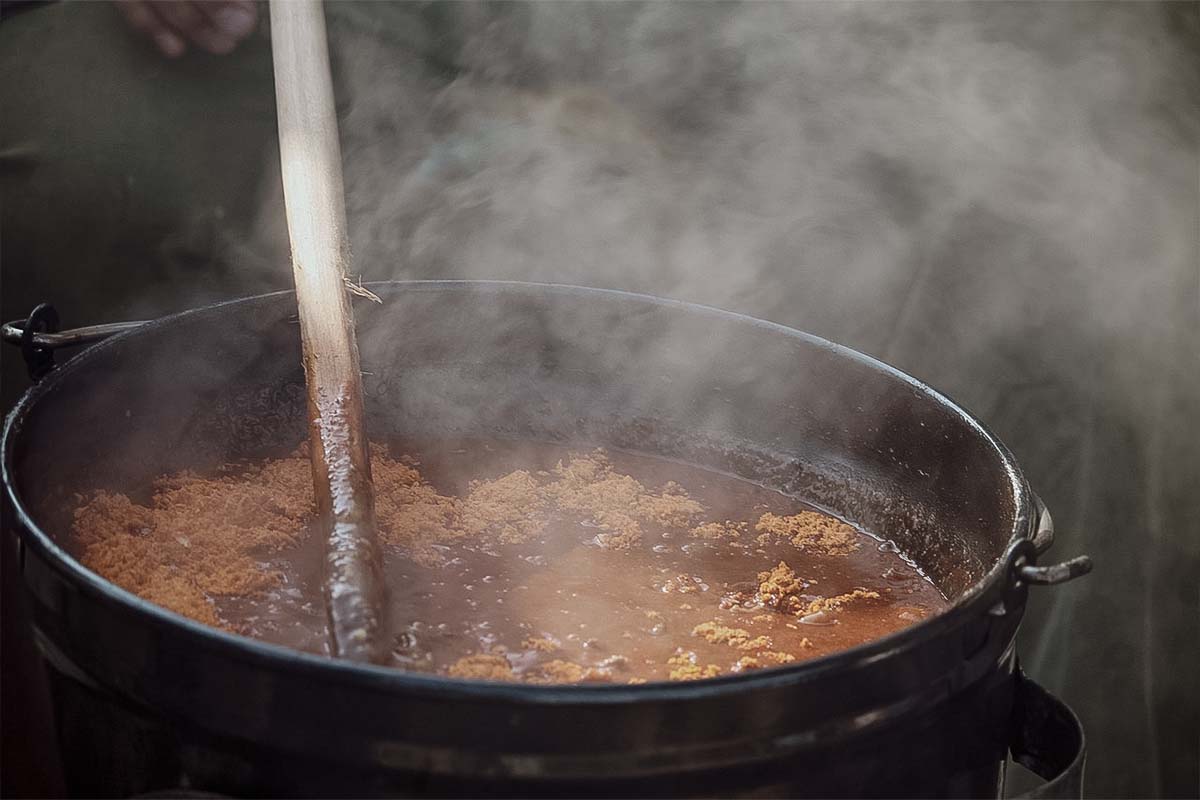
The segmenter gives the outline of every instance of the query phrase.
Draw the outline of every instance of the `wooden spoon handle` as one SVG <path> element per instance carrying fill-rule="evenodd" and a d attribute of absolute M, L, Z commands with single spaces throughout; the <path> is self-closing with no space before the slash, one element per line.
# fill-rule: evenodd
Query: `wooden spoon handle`
<path fill-rule="evenodd" d="M 325 592 L 335 655 L 361 661 L 380 659 L 376 641 L 384 607 L 384 588 L 375 533 L 374 502 L 368 446 L 363 426 L 363 404 L 359 357 L 350 304 L 345 285 L 350 258 L 346 226 L 341 161 L 323 10 L 320 0 L 270 0 L 270 16 L 283 184 L 299 313 L 310 422 L 310 447 L 318 511 L 328 527 Z"/>

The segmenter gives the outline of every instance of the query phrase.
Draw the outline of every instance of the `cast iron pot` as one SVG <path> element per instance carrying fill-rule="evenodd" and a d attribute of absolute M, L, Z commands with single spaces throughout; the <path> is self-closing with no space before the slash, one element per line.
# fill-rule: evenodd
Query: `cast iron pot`
<path fill-rule="evenodd" d="M 1059 582 L 1087 569 L 1082 559 L 1047 568 L 1036 563 L 1052 537 L 1051 522 L 1008 451 L 969 414 L 921 383 L 861 354 L 788 328 L 709 308 L 625 293 L 557 286 L 483 282 L 410 282 L 373 285 L 384 303 L 357 309 L 372 435 L 470 434 L 604 446 L 695 463 L 803 497 L 898 543 L 954 603 L 948 611 L 882 640 L 793 666 L 690 683 L 543 687 L 460 681 L 333 661 L 210 629 L 145 602 L 81 567 L 66 548 L 72 496 L 96 488 L 135 490 L 163 473 L 288 451 L 305 436 L 304 395 L 294 297 L 284 292 L 224 303 L 145 323 L 87 349 L 33 387 L 5 422 L 3 478 L 37 641 L 48 671 L 69 788 L 79 794 L 125 795 L 176 788 L 236 795 L 997 796 L 1008 752 L 1050 780 L 1039 792 L 1046 796 L 1079 796 L 1084 738 L 1072 713 L 1019 673 L 1014 642 L 1030 584 Z M 57 322 L 45 310 L 6 333 L 21 339 L 32 366 L 47 372 L 53 345 L 83 341 L 89 334 L 52 334 Z"/>

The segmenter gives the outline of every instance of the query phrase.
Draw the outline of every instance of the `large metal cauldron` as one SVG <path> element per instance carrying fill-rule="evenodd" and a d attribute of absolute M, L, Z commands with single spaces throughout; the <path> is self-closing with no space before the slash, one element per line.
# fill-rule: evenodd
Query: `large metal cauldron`
<path fill-rule="evenodd" d="M 379 434 L 452 432 L 598 444 L 697 463 L 803 496 L 896 541 L 955 603 L 948 612 L 878 642 L 790 667 L 685 684 L 541 687 L 464 682 L 331 661 L 212 630 L 150 605 L 85 570 L 61 547 L 75 491 L 143 486 L 161 473 L 287 450 L 304 438 L 303 387 L 293 296 L 281 293 L 212 306 L 147 323 L 86 350 L 33 387 L 7 421 L 2 447 L 9 520 L 23 540 L 21 567 L 38 641 L 52 683 L 57 727 L 72 792 L 117 795 L 181 787 L 235 795 L 581 795 L 996 796 L 1008 749 L 1047 778 L 1065 770 L 1044 792 L 1078 795 L 1083 741 L 1073 714 L 1019 674 L 1013 643 L 1030 584 L 1064 579 L 1071 570 L 1035 566 L 1052 535 L 1049 520 L 1007 450 L 969 415 L 924 385 L 860 354 L 793 330 L 712 309 L 622 293 L 565 287 L 479 282 L 417 282 L 375 285 L 384 305 L 359 307 L 359 322 L 370 426 Z M 33 358 L 52 339 L 29 332 L 25 350 Z"/>

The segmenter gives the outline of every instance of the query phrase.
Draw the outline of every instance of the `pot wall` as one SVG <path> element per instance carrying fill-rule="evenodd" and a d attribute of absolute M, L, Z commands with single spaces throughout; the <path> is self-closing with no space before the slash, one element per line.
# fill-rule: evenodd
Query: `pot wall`
<path fill-rule="evenodd" d="M 502 284 L 419 284 L 382 287 L 386 304 L 359 314 L 369 417 L 380 432 L 469 432 L 603 444 L 688 460 L 800 494 L 897 541 L 957 603 L 951 611 L 887 639 L 795 667 L 686 685 L 538 688 L 470 684 L 334 663 L 212 631 L 143 603 L 83 570 L 43 533 L 65 525 L 65 499 L 82 488 L 141 486 L 158 473 L 291 447 L 303 437 L 303 395 L 291 298 L 277 294 L 170 317 L 95 347 L 41 384 L 10 419 L 5 441 L 5 474 L 26 548 L 22 571 L 54 683 L 64 752 L 93 755 L 68 767 L 78 790 L 125 794 L 186 777 L 191 786 L 232 793 L 367 793 L 933 795 L 994 794 L 1012 707 L 1013 639 L 1026 591 L 1006 578 L 1016 557 L 1031 554 L 1028 490 L 1006 451 L 967 415 L 918 383 L 860 355 L 789 330 L 729 314 L 618 293 Z"/>

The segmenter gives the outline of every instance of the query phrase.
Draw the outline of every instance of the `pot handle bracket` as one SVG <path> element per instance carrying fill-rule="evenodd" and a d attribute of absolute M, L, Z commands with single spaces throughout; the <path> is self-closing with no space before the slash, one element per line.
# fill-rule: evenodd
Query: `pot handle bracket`
<path fill-rule="evenodd" d="M 1046 781 L 1017 797 L 1022 798 L 1081 798 L 1086 757 L 1086 739 L 1081 722 L 1070 707 L 1043 687 L 1030 679 L 1018 668 L 1016 675 L 1016 693 L 1009 746 L 1012 759 Z"/>
<path fill-rule="evenodd" d="M 21 323 L 19 345 L 30 377 L 35 383 L 55 367 L 53 350 L 35 343 L 34 336 L 38 333 L 57 334 L 60 328 L 60 317 L 55 308 L 47 303 L 41 303 L 32 310 L 28 318 Z M 7 335 L 9 326 L 5 325 L 5 339 L 9 340 Z"/>
<path fill-rule="evenodd" d="M 47 303 L 36 305 L 27 319 L 5 323 L 0 329 L 4 342 L 20 347 L 30 379 L 35 383 L 55 368 L 54 351 L 61 348 L 92 343 L 144 324 L 140 321 L 102 324 L 61 331 L 59 314 L 53 306 Z"/>
<path fill-rule="evenodd" d="M 1086 745 L 1082 724 L 1070 708 L 1047 690 L 1027 677 L 1018 665 L 1016 672 L 1016 691 L 1009 747 L 1013 760 L 1047 781 L 1019 797 L 1026 798 L 1081 798 Z M 1052 546 L 1054 538 L 1053 520 L 1043 501 L 1033 493 L 1033 503 L 1036 515 L 1036 527 L 1032 537 L 1015 543 L 1008 555 L 1013 582 L 1010 588 L 1015 590 L 1024 585 L 1058 585 L 1090 573 L 1093 566 L 1090 556 L 1082 555 L 1057 564 L 1038 566 L 1035 560 Z"/>
<path fill-rule="evenodd" d="M 1030 557 L 1022 553 L 1018 553 L 1013 562 L 1013 569 L 1018 580 L 1023 583 L 1031 585 L 1056 585 L 1068 582 L 1091 572 L 1094 563 L 1088 555 L 1081 555 L 1060 563 L 1044 566 L 1037 566 Z M 1040 556 L 1052 546 L 1054 538 L 1054 529 L 1052 516 L 1041 499 L 1033 493 L 1034 506 L 1037 515 L 1036 530 L 1031 540 L 1033 555 Z"/>

